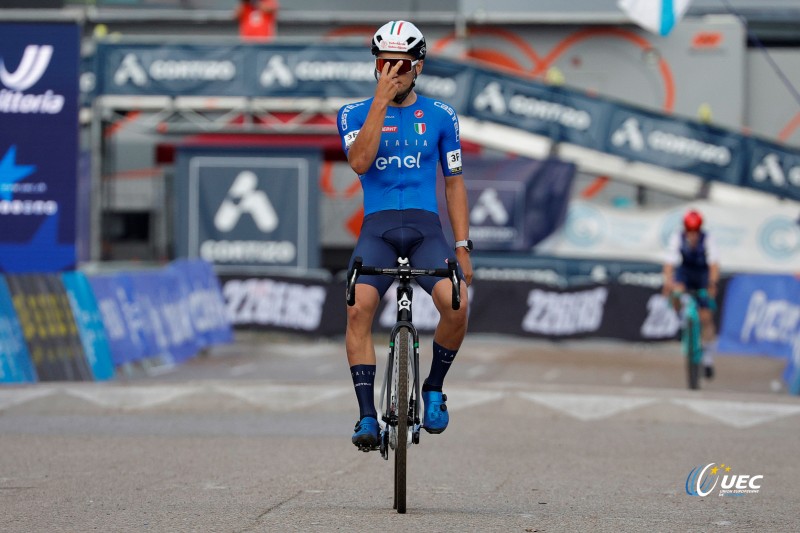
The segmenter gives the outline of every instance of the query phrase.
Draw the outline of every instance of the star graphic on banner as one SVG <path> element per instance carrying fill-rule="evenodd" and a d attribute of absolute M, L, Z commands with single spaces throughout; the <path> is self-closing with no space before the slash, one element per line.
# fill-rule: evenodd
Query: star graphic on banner
<path fill-rule="evenodd" d="M 5 200 L 10 200 L 12 195 L 12 184 L 25 178 L 32 174 L 36 171 L 36 165 L 17 165 L 15 161 L 16 157 L 17 149 L 16 145 L 12 145 L 0 161 L 0 199 Z"/>
<path fill-rule="evenodd" d="M 48 272 L 61 271 L 72 267 L 75 263 L 75 246 L 57 243 L 58 214 L 47 217 L 36 233 L 29 242 L 20 244 L 0 244 L 0 271 L 11 272 Z M 30 253 L 35 249 L 43 251 L 37 254 Z"/>
<path fill-rule="evenodd" d="M 717 474 L 718 470 L 718 469 L 719 468 L 715 467 L 711 469 L 711 474 L 713 475 Z"/>

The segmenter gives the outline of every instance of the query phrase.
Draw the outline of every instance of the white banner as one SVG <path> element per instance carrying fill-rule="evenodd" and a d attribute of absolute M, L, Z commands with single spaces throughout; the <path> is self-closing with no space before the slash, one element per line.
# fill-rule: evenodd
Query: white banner
<path fill-rule="evenodd" d="M 729 272 L 751 272 L 796 273 L 800 270 L 800 208 L 795 205 L 763 207 L 733 207 L 697 202 L 670 209 L 621 209 L 597 205 L 574 199 L 570 205 L 565 225 L 534 249 L 538 252 L 558 256 L 663 262 L 669 237 L 680 225 L 684 214 L 690 207 L 699 210 L 705 219 L 704 227 L 713 237 L 719 250 L 721 270 Z"/>

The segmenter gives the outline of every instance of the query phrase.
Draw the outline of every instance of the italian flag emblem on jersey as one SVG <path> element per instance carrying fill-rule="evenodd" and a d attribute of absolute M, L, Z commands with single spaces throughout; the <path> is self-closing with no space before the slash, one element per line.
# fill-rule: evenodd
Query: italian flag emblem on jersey
<path fill-rule="evenodd" d="M 426 124 L 424 123 L 416 123 L 415 122 L 414 127 L 416 133 L 421 135 L 425 133 L 426 129 Z"/>

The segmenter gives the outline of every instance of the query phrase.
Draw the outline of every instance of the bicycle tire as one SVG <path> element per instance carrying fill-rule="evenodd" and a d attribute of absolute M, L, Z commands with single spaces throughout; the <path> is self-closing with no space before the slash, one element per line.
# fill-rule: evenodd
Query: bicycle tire
<path fill-rule="evenodd" d="M 396 385 L 397 399 L 397 441 L 395 451 L 395 507 L 398 513 L 406 513 L 407 450 L 409 402 L 409 390 L 408 375 L 410 352 L 412 345 L 411 339 L 412 335 L 410 330 L 402 326 L 397 332 L 397 336 L 395 340 L 395 353 L 394 364 L 398 365 L 398 381 Z"/>
<path fill-rule="evenodd" d="M 697 337 L 696 324 L 691 320 L 687 325 L 685 333 L 686 338 L 685 340 L 687 348 L 686 350 L 688 382 L 689 387 L 692 391 L 699 389 L 699 383 L 700 369 L 699 360 L 702 356 L 697 354 Z"/>

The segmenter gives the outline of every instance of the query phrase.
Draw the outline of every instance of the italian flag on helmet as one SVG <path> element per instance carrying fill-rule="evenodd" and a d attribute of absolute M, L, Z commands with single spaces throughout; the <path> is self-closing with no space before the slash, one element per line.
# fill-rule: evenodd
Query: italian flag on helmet
<path fill-rule="evenodd" d="M 372 38 L 372 54 L 377 56 L 380 52 L 395 52 L 411 54 L 416 59 L 424 59 L 426 54 L 426 46 L 424 37 L 418 28 L 413 23 L 406 21 L 399 20 L 388 22 L 379 28 Z"/>

